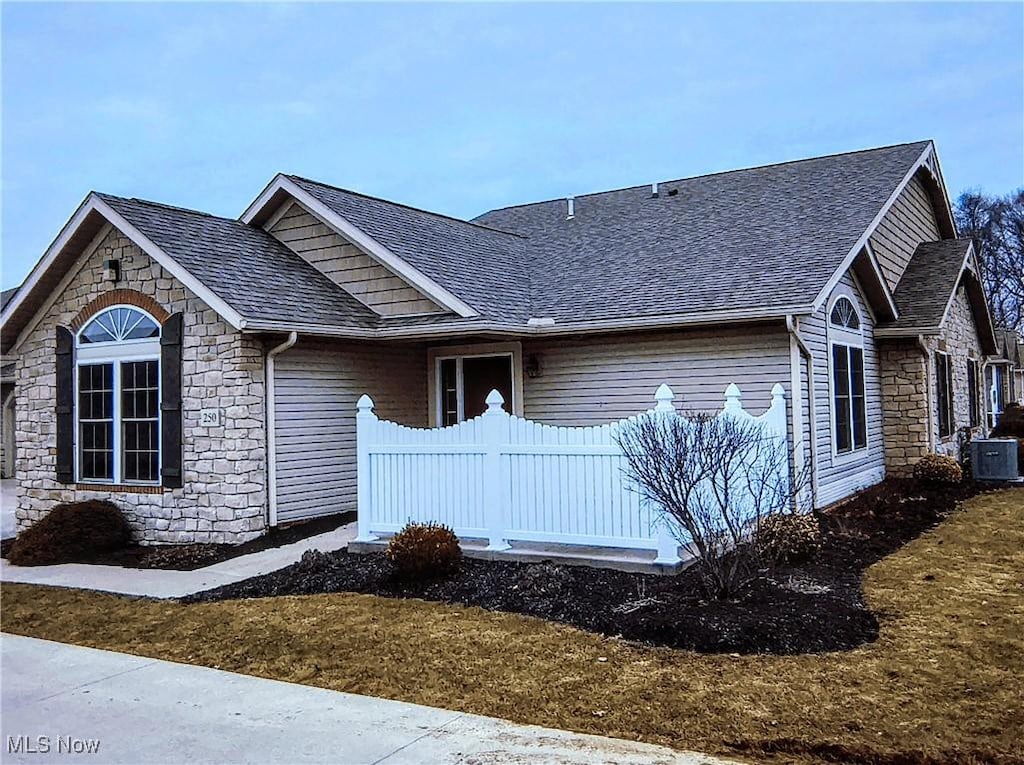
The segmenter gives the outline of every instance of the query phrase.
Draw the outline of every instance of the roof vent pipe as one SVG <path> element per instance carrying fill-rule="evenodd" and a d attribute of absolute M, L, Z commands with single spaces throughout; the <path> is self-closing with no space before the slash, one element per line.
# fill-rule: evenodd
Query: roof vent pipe
<path fill-rule="evenodd" d="M 569 220 L 574 218 L 575 212 L 575 208 L 574 197 L 571 196 L 566 198 L 567 204 L 567 214 L 566 219 Z"/>
<path fill-rule="evenodd" d="M 658 183 L 654 182 L 651 186 L 651 197 L 656 199 L 659 195 L 659 190 Z"/>

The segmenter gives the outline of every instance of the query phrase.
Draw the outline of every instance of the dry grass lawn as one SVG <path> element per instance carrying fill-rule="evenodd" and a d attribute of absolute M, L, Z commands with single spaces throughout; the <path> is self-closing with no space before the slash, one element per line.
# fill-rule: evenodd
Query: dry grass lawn
<path fill-rule="evenodd" d="M 1009 490 L 976 497 L 945 523 L 869 569 L 864 585 L 869 602 L 880 616 L 882 634 L 876 643 L 847 653 L 791 657 L 713 656 L 637 646 L 524 617 L 430 603 L 341 594 L 186 605 L 138 600 L 78 591 L 3 584 L 0 622 L 4 631 L 230 670 L 260 676 L 456 709 L 531 723 L 764 761 L 795 762 L 1024 762 L 1024 490 Z"/>

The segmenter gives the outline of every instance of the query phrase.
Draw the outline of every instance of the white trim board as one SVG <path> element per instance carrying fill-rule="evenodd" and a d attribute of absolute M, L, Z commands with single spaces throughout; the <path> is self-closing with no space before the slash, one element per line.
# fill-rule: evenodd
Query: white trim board
<path fill-rule="evenodd" d="M 280 191 L 286 193 L 338 234 L 372 257 L 439 305 L 465 318 L 477 316 L 478 312 L 441 285 L 385 247 L 307 192 L 285 175 L 279 173 L 257 198 L 249 206 L 239 219 L 249 225 L 258 213 L 263 211 L 275 194 Z"/>

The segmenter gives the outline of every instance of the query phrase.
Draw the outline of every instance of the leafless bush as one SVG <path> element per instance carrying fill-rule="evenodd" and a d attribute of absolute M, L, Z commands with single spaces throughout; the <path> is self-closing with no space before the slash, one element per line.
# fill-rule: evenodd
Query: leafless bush
<path fill-rule="evenodd" d="M 762 423 L 743 417 L 697 413 L 680 416 L 674 413 L 650 412 L 623 425 L 616 437 L 628 463 L 625 472 L 634 481 L 644 499 L 663 509 L 675 536 L 686 551 L 697 558 L 706 592 L 713 597 L 731 597 L 763 569 L 757 544 L 752 544 L 762 520 L 771 515 L 796 511 L 803 481 L 792 478 L 786 441 L 769 432 Z"/>

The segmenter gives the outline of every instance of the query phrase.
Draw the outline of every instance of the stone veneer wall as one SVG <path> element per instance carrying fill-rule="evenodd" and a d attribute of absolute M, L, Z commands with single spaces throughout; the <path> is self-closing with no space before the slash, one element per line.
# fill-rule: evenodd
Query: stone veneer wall
<path fill-rule="evenodd" d="M 928 428 L 929 412 L 925 385 L 926 367 L 924 355 L 915 341 L 898 340 L 880 343 L 880 367 L 883 403 L 883 426 L 886 470 L 888 474 L 900 476 L 909 474 L 912 465 L 930 451 Z"/>
<path fill-rule="evenodd" d="M 967 379 L 968 358 L 972 358 L 981 361 L 983 357 L 970 303 L 965 289 L 962 285 L 957 291 L 949 311 L 942 335 L 937 338 L 929 338 L 926 342 L 931 351 L 941 350 L 950 354 L 953 382 L 953 408 L 954 414 L 953 433 L 936 444 L 935 451 L 957 457 L 957 434 L 960 429 L 970 425 L 969 393 Z M 979 362 L 978 391 L 982 425 L 972 431 L 975 437 L 983 432 L 984 414 L 984 401 L 981 370 Z M 932 403 L 937 401 L 937 385 L 932 364 L 929 382 Z M 938 439 L 938 411 L 933 403 L 930 414 L 933 431 Z"/>
<path fill-rule="evenodd" d="M 137 538 L 143 543 L 240 542 L 257 536 L 265 528 L 267 493 L 263 349 L 259 341 L 236 332 L 222 318 L 117 230 L 111 230 L 19 348 L 17 371 L 17 450 L 18 508 L 16 513 L 19 530 L 29 526 L 60 502 L 94 498 L 111 500 L 124 511 Z M 135 290 L 154 299 L 170 313 L 184 312 L 182 401 L 183 457 L 183 488 L 140 491 L 86 488 L 56 482 L 55 330 L 58 325 L 69 325 L 86 305 L 114 288 Z M 102 263 L 111 257 L 121 259 L 122 279 L 116 286 L 105 280 Z M 222 425 L 201 428 L 199 418 L 202 408 L 220 409 Z"/>
<path fill-rule="evenodd" d="M 979 361 L 978 392 L 982 426 L 972 429 L 973 436 L 983 433 L 984 397 L 981 378 L 982 353 L 970 305 L 964 287 L 959 287 L 941 335 L 924 339 L 932 359 L 927 359 L 915 340 L 886 340 L 880 345 L 884 410 L 884 425 L 887 472 L 897 475 L 906 475 L 914 463 L 926 454 L 932 451 L 958 457 L 957 431 L 970 425 L 970 406 L 967 371 L 970 358 Z M 948 437 L 938 440 L 937 392 L 933 356 L 936 350 L 948 352 L 952 366 L 954 422 L 953 433 Z M 930 442 L 929 428 L 937 442 L 933 447 Z"/>

